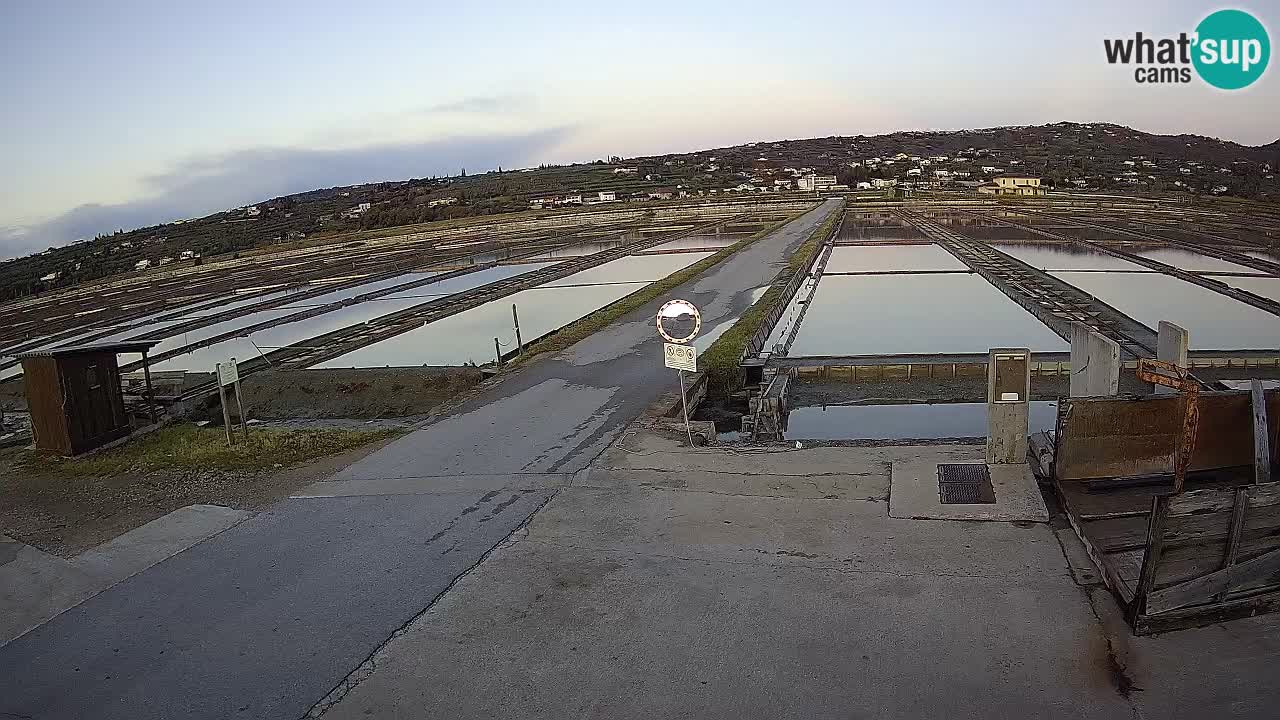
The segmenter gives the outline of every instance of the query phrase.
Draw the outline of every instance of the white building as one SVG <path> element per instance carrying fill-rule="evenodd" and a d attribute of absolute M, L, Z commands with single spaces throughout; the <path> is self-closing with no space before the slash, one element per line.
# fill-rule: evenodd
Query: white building
<path fill-rule="evenodd" d="M 616 191 L 600 191 L 598 194 L 598 202 L 612 202 L 617 200 Z"/>
<path fill-rule="evenodd" d="M 797 182 L 797 188 L 802 191 L 824 191 L 829 190 L 838 183 L 835 176 L 821 176 L 812 174 L 808 174 L 799 178 Z"/>
<path fill-rule="evenodd" d="M 138 261 L 135 265 L 135 270 L 141 271 L 146 269 L 151 266 L 151 261 L 146 259 Z"/>

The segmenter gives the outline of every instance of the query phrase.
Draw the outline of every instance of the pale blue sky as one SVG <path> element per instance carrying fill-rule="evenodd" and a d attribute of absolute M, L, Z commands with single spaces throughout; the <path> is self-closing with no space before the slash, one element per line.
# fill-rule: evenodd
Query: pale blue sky
<path fill-rule="evenodd" d="M 1194 132 L 1256 145 L 1280 135 L 1280 91 L 1274 68 L 1247 92 L 1222 93 L 1201 84 L 1143 88 L 1103 58 L 1102 38 L 1187 31 L 1217 5 L 1179 1 L 1146 8 L 1113 2 L 975 4 L 950 2 L 797 4 L 780 2 L 484 3 L 282 1 L 246 2 L 11 0 L 0 5 L 0 161 L 0 257 L 73 240 L 75 235 L 202 214 L 274 195 L 339 184 L 476 170 L 703 148 L 767 139 L 1065 121 L 1112 121 L 1155 132 Z M 1277 12 L 1245 5 L 1272 28 Z"/>

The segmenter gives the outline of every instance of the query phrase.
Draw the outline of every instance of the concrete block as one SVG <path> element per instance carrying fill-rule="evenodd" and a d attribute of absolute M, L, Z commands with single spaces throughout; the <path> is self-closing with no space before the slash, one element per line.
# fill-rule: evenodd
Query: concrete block
<path fill-rule="evenodd" d="M 1157 359 L 1175 364 L 1184 368 L 1188 366 L 1189 332 L 1185 329 L 1173 323 L 1161 320 L 1158 325 L 1157 354 Z M 1176 394 L 1176 389 L 1160 386 L 1155 386 L 1155 394 Z"/>
<path fill-rule="evenodd" d="M 1120 349 L 1118 344 L 1082 323 L 1075 323 L 1072 327 L 1070 396 L 1078 397 L 1112 396 L 1118 393 L 1120 366 Z"/>
<path fill-rule="evenodd" d="M 991 464 L 1018 464 L 1026 462 L 1028 447 L 1029 421 L 1029 403 L 988 403 L 989 423 L 989 434 L 986 446 L 986 461 Z"/>
<path fill-rule="evenodd" d="M 986 448 L 986 461 L 993 464 L 1014 463 L 1026 463 L 1029 423 L 1030 365 L 1031 354 L 1028 348 L 994 348 L 989 351 L 988 366 L 988 436 Z"/>

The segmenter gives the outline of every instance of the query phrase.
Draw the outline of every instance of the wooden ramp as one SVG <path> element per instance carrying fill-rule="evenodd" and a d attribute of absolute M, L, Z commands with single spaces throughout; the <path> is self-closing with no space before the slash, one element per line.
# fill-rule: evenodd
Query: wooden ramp
<path fill-rule="evenodd" d="M 1273 482 L 1280 414 L 1280 391 L 1262 392 L 1260 388 L 1254 392 L 1212 392 L 1199 395 L 1200 417 L 1184 493 L 1173 493 L 1173 465 L 1181 432 L 1182 398 L 1175 395 L 1128 398 L 1065 398 L 1060 404 L 1053 458 L 1053 482 L 1074 528 L 1123 608 L 1136 634 L 1148 634 L 1272 611 L 1280 606 L 1280 483 Z"/>

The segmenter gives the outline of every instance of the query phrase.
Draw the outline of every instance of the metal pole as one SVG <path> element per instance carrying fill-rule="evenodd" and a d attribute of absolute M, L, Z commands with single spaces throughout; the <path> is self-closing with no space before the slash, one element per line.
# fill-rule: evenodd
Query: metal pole
<path fill-rule="evenodd" d="M 231 432 L 230 414 L 225 395 L 225 389 L 221 381 L 221 363 L 215 364 L 215 371 L 217 376 L 216 381 L 218 385 L 220 402 L 222 409 L 227 445 L 232 447 L 233 443 Z"/>
<path fill-rule="evenodd" d="M 248 438 L 247 433 L 247 421 L 243 408 L 241 387 L 237 365 L 236 379 L 233 384 L 233 388 L 236 398 L 242 434 L 246 443 Z M 236 358 L 233 357 L 229 359 L 232 364 L 236 364 Z"/>
<path fill-rule="evenodd" d="M 242 393 L 240 381 L 238 379 L 234 385 L 234 389 L 236 397 L 239 414 L 241 430 L 246 444 L 248 439 L 247 428 L 247 420 L 242 400 Z"/>
<path fill-rule="evenodd" d="M 694 446 L 687 410 L 687 395 L 685 385 L 683 370 L 678 370 L 682 395 L 682 410 L 689 442 L 690 446 Z"/>
<path fill-rule="evenodd" d="M 143 349 L 142 354 L 143 367 L 147 399 L 151 423 L 154 425 L 157 421 L 157 414 L 151 377 L 149 369 L 149 364 L 147 351 Z"/>
<path fill-rule="evenodd" d="M 517 344 L 517 354 L 522 356 L 523 350 L 523 346 L 516 304 L 512 303 L 512 308 L 514 327 Z"/>
<path fill-rule="evenodd" d="M 502 354 L 500 348 L 499 340 L 496 336 L 494 339 L 496 360 L 496 365 L 501 366 L 502 364 Z"/>

